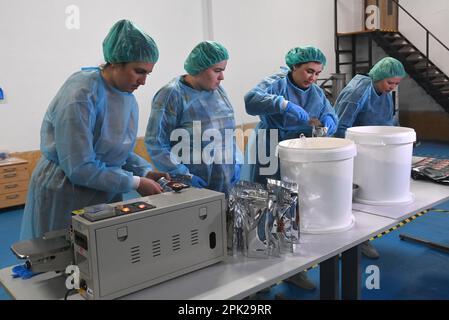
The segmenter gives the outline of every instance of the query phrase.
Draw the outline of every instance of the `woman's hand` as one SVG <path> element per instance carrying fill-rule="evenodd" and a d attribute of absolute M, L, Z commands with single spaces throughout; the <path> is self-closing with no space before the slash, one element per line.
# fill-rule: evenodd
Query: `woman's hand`
<path fill-rule="evenodd" d="M 147 173 L 146 178 L 151 179 L 155 181 L 157 181 L 162 177 L 163 177 L 168 180 L 171 180 L 170 174 L 162 172 L 157 172 L 151 171 Z"/>
<path fill-rule="evenodd" d="M 149 179 L 145 177 L 141 177 L 140 180 L 139 186 L 136 191 L 142 196 L 146 196 L 155 194 L 159 194 L 163 192 L 163 190 L 161 186 L 155 181 L 151 179 Z"/>

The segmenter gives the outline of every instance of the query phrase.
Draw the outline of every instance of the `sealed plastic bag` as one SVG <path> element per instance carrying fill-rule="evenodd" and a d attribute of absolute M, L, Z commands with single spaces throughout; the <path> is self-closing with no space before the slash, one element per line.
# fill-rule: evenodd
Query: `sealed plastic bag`
<path fill-rule="evenodd" d="M 270 256 L 280 256 L 280 243 L 274 225 L 276 215 L 275 210 L 275 202 L 269 194 L 264 186 L 256 183 L 250 183 L 245 181 L 241 181 L 230 191 L 228 214 L 228 233 L 232 238 L 232 247 L 232 254 L 237 255 L 241 253 L 249 257 L 257 257 L 266 258 Z M 231 236 L 230 228 L 233 231 Z"/>
<path fill-rule="evenodd" d="M 280 256 L 281 252 L 294 252 L 295 245 L 299 243 L 299 214 L 297 209 L 298 197 L 296 184 L 276 180 L 268 179 L 267 186 L 241 181 L 231 190 L 227 215 L 228 237 L 228 247 L 233 255 L 243 254 L 249 257 L 261 257 Z"/>
<path fill-rule="evenodd" d="M 300 222 L 298 207 L 298 189 L 297 184 L 288 182 L 270 179 L 267 179 L 267 187 L 268 191 L 276 200 L 276 221 L 275 219 L 276 231 L 281 243 L 281 248 L 283 251 L 294 252 L 296 244 L 299 244 L 300 234 L 299 222 Z"/>

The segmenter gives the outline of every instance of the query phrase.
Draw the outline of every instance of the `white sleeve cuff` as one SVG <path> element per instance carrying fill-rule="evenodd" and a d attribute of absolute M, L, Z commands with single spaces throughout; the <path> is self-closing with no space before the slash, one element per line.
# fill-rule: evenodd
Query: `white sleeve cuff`
<path fill-rule="evenodd" d="M 138 176 L 133 176 L 133 183 L 132 185 L 133 189 L 137 189 L 139 187 L 140 183 L 140 177 Z"/>

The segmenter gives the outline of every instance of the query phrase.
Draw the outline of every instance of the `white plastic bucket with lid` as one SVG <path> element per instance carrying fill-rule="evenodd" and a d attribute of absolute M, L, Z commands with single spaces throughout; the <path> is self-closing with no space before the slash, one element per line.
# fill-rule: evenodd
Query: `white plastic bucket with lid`
<path fill-rule="evenodd" d="M 394 205 L 405 204 L 413 202 L 413 196 L 410 192 L 410 182 L 412 159 L 413 144 L 416 140 L 416 134 L 414 129 L 402 127 L 386 126 L 361 126 L 347 129 L 346 134 L 346 138 L 355 142 L 357 147 L 357 155 L 354 161 L 354 181 L 359 187 L 354 197 L 354 201 L 361 203 L 372 205 Z"/>
<path fill-rule="evenodd" d="M 282 180 L 297 183 L 299 199 L 298 204 L 300 216 L 300 231 L 306 233 L 327 233 L 348 230 L 354 225 L 354 218 L 352 211 L 353 160 L 356 153 L 356 147 L 352 141 L 345 139 L 320 137 L 322 138 L 303 138 L 286 140 L 279 143 L 278 150 L 280 161 L 280 167 Z"/>

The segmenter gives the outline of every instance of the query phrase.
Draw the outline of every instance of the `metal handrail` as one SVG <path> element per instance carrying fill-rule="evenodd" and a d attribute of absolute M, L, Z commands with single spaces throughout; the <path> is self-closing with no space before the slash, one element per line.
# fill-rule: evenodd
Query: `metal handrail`
<path fill-rule="evenodd" d="M 427 37 L 430 35 L 447 50 L 449 51 L 449 48 L 442 42 L 431 32 L 420 22 L 411 14 L 402 6 L 401 6 L 397 0 L 391 0 L 409 16 L 420 26 L 426 31 L 427 35 Z"/>
<path fill-rule="evenodd" d="M 426 31 L 426 51 L 425 55 L 427 68 L 427 78 L 428 76 L 428 70 L 430 59 L 429 60 L 430 53 L 429 44 L 430 36 L 435 40 L 443 47 L 449 52 L 449 47 L 447 46 L 431 32 L 419 21 L 396 0 L 390 0 L 393 2 L 411 18 L 422 28 Z M 335 46 L 335 50 L 338 51 L 339 44 L 338 37 L 338 0 L 334 0 L 334 20 Z M 376 4 L 379 8 L 379 0 L 376 0 Z M 339 60 L 338 53 L 337 54 L 337 64 Z M 337 72 L 339 72 L 339 68 L 337 66 Z"/>
<path fill-rule="evenodd" d="M 324 88 L 326 83 L 332 80 L 333 78 L 333 76 L 328 77 L 330 78 L 323 79 L 325 78 L 317 79 L 317 83 L 319 81 L 323 81 L 319 86 L 322 88 Z"/>
<path fill-rule="evenodd" d="M 430 54 L 430 50 L 429 45 L 430 36 L 432 36 L 434 40 L 435 40 L 449 52 L 449 48 L 443 43 L 431 32 L 419 21 L 410 13 L 402 6 L 401 6 L 397 0 L 390 0 L 393 2 L 401 9 L 412 19 L 422 28 L 426 31 L 426 52 L 425 56 L 426 60 L 426 77 L 429 78 L 429 64 L 430 60 L 429 58 Z"/>

